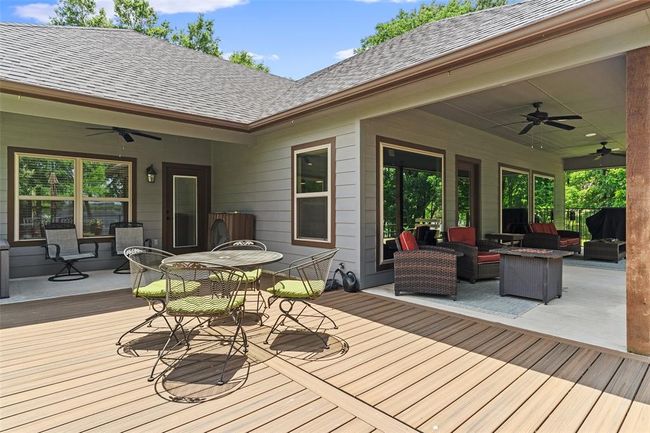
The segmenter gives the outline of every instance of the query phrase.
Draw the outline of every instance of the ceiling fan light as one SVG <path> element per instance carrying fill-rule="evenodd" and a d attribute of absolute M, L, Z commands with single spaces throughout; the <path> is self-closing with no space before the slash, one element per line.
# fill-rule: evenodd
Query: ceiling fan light
<path fill-rule="evenodd" d="M 592 132 L 585 134 L 585 137 L 593 137 L 597 135 L 596 133 Z"/>

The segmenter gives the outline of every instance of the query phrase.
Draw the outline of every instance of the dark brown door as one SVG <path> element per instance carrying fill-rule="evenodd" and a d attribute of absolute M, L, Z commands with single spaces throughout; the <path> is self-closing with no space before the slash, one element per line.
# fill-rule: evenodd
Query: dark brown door
<path fill-rule="evenodd" d="M 178 254 L 200 251 L 206 251 L 208 242 L 207 221 L 210 206 L 210 166 L 205 166 L 171 163 L 163 163 L 163 248 L 167 251 Z"/>
<path fill-rule="evenodd" d="M 456 222 L 457 226 L 474 227 L 480 235 L 480 186 L 480 161 L 470 158 L 458 156 L 456 160 Z"/>

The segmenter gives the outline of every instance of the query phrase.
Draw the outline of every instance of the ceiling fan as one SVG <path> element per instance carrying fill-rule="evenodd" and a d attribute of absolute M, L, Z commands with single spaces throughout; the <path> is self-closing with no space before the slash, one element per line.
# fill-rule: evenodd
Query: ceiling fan
<path fill-rule="evenodd" d="M 101 131 L 96 133 L 89 134 L 86 136 L 92 136 L 111 133 L 116 133 L 119 135 L 128 143 L 134 142 L 135 140 L 132 136 L 139 136 L 151 139 L 160 141 L 161 137 L 156 136 L 144 133 L 139 131 L 116 127 L 87 127 L 86 129 L 90 130 L 94 130 Z"/>
<path fill-rule="evenodd" d="M 535 102 L 532 104 L 536 111 L 523 115 L 528 123 L 519 133 L 519 135 L 523 135 L 527 133 L 535 126 L 543 124 L 566 130 L 572 130 L 576 127 L 558 122 L 564 120 L 578 120 L 583 118 L 578 115 L 549 116 L 547 112 L 540 111 L 540 108 L 543 102 Z"/>
<path fill-rule="evenodd" d="M 617 148 L 611 149 L 606 147 L 606 146 L 608 142 L 606 141 L 602 141 L 604 142 L 600 142 L 600 143 L 602 147 L 598 149 L 595 153 L 591 153 L 590 155 L 595 155 L 594 160 L 598 160 L 607 155 L 616 155 L 625 156 L 625 153 L 617 152 L 615 152 L 621 149 Z"/>

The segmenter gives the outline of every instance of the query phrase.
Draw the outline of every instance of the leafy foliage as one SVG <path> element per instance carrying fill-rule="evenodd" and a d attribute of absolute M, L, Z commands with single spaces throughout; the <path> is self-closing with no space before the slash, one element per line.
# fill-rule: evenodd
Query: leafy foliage
<path fill-rule="evenodd" d="M 220 40 L 214 34 L 214 20 L 205 18 L 204 14 L 199 14 L 195 21 L 188 23 L 186 29 L 172 29 L 168 21 L 160 21 L 158 16 L 147 0 L 114 0 L 114 9 L 115 15 L 112 21 L 102 7 L 98 11 L 95 0 L 59 0 L 54 12 L 55 16 L 51 18 L 50 23 L 54 25 L 62 25 L 88 27 L 123 28 L 130 29 L 147 35 L 165 40 L 174 44 L 219 57 L 223 54 L 219 46 Z M 251 54 L 243 50 L 233 54 L 231 61 L 262 72 L 269 72 L 269 68 L 264 64 L 255 62 Z"/>
<path fill-rule="evenodd" d="M 566 173 L 565 196 L 567 209 L 593 208 L 610 207 L 626 207 L 626 168 L 615 168 L 613 169 L 598 169 L 574 171 Z"/>
<path fill-rule="evenodd" d="M 507 172 L 505 170 L 502 179 L 502 209 L 511 209 L 528 208 L 528 175 L 512 172 Z"/>
<path fill-rule="evenodd" d="M 229 58 L 230 61 L 253 69 L 268 73 L 270 68 L 262 62 L 256 62 L 253 57 L 249 52 L 243 50 L 241 51 L 237 51 L 232 53 Z"/>
<path fill-rule="evenodd" d="M 375 46 L 427 23 L 465 14 L 476 11 L 493 7 L 505 5 L 507 0 L 479 0 L 474 3 L 468 0 L 451 0 L 446 4 L 438 4 L 434 1 L 428 4 L 422 4 L 419 8 L 410 11 L 400 10 L 397 16 L 386 22 L 377 24 L 375 28 L 375 33 L 362 39 L 361 42 L 361 47 L 355 50 L 356 53 L 362 52 L 371 47 Z"/>
<path fill-rule="evenodd" d="M 540 176 L 534 176 L 534 206 L 535 222 L 552 222 L 554 215 L 553 216 L 554 204 L 554 179 Z"/>

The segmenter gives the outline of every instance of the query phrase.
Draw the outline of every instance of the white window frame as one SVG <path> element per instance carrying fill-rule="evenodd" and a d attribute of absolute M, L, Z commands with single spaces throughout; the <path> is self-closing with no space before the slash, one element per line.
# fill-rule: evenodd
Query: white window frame
<path fill-rule="evenodd" d="M 76 229 L 78 238 L 82 239 L 99 238 L 110 238 L 114 236 L 83 236 L 83 201 L 106 202 L 128 202 L 128 220 L 132 221 L 133 209 L 133 162 L 128 160 L 52 154 L 33 152 L 14 152 L 14 159 L 14 230 L 13 237 L 16 242 L 39 241 L 46 238 L 20 239 L 20 200 L 28 200 L 72 201 L 74 206 L 73 219 Z M 43 196 L 19 195 L 20 181 L 19 161 L 21 157 L 30 157 L 44 159 L 53 159 L 73 161 L 74 165 L 74 196 Z M 128 172 L 128 190 L 126 198 L 104 197 L 91 197 L 83 194 L 83 162 L 95 162 L 120 163 L 127 164 Z"/>
<path fill-rule="evenodd" d="M 292 151 L 293 164 L 292 183 L 292 200 L 293 204 L 292 209 L 293 230 L 292 243 L 299 243 L 304 242 L 327 245 L 333 243 L 332 236 L 333 219 L 332 210 L 332 193 L 333 187 L 332 164 L 332 148 L 334 141 L 307 147 L 295 148 Z M 327 191 L 307 193 L 297 193 L 299 181 L 298 176 L 298 159 L 299 155 L 323 149 L 327 149 L 327 176 L 328 180 Z M 322 239 L 316 238 L 298 237 L 298 200 L 302 198 L 316 198 L 319 197 L 327 197 L 327 239 Z"/>
<path fill-rule="evenodd" d="M 446 161 L 445 154 L 435 150 L 427 151 L 417 148 L 399 145 L 388 142 L 379 141 L 379 164 L 378 168 L 382 173 L 378 176 L 380 185 L 379 192 L 379 198 L 378 207 L 380 227 L 378 228 L 379 238 L 378 240 L 379 244 L 379 264 L 380 266 L 394 263 L 394 259 L 384 259 L 384 252 L 383 248 L 384 238 L 384 191 L 384 179 L 383 175 L 384 163 L 384 149 L 393 149 L 401 151 L 429 156 L 436 157 L 441 159 L 442 203 L 442 229 L 444 229 L 446 220 Z"/>
<path fill-rule="evenodd" d="M 199 198 L 198 177 L 193 175 L 173 175 L 172 178 L 172 238 L 173 236 L 172 242 L 173 248 L 193 248 L 198 246 L 199 239 L 198 228 L 199 221 L 198 208 L 198 204 Z M 176 238 L 176 179 L 190 179 L 194 180 L 195 190 L 196 193 L 195 198 L 194 209 L 196 218 L 195 231 L 195 243 L 192 245 L 177 245 Z"/>

